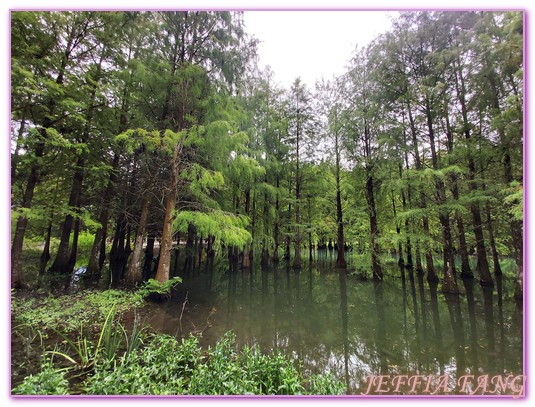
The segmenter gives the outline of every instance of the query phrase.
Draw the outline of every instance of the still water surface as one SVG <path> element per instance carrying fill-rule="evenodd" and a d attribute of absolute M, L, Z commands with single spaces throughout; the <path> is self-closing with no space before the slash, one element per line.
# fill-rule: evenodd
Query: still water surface
<path fill-rule="evenodd" d="M 456 384 L 457 378 L 466 375 L 482 376 L 489 374 L 489 378 L 499 375 L 519 375 L 523 374 L 522 313 L 512 299 L 513 281 L 498 279 L 495 289 L 484 289 L 475 281 L 458 283 L 465 288 L 462 295 L 445 297 L 437 287 L 430 286 L 423 277 L 395 267 L 382 283 L 366 281 L 351 273 L 337 272 L 332 261 L 319 261 L 300 270 L 293 270 L 285 262 L 262 269 L 257 263 L 250 270 L 232 269 L 225 260 L 216 260 L 215 265 L 204 263 L 194 271 L 182 276 L 184 280 L 167 303 L 153 305 L 150 311 L 149 323 L 158 330 L 181 337 L 192 331 L 202 332 L 202 345 L 211 346 L 228 330 L 234 331 L 239 346 L 258 344 L 262 350 L 278 349 L 291 357 L 299 357 L 305 372 L 329 372 L 347 384 L 348 393 L 357 394 L 368 391 L 368 375 L 449 375 L 448 393 L 464 394 Z M 465 392 L 478 386 L 469 383 Z M 402 387 L 400 393 L 407 393 L 411 389 Z M 424 391 L 425 381 L 417 390 Z"/>

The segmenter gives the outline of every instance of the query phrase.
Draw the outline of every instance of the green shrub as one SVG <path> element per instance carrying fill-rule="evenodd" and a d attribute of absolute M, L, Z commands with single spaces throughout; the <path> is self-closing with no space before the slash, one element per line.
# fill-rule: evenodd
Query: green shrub
<path fill-rule="evenodd" d="M 173 287 L 178 284 L 182 282 L 182 278 L 178 277 L 174 277 L 163 283 L 161 283 L 155 279 L 148 279 L 148 281 L 144 282 L 140 289 L 138 291 L 143 297 L 147 297 L 151 295 L 168 295 Z"/>
<path fill-rule="evenodd" d="M 25 377 L 22 383 L 13 389 L 12 393 L 20 395 L 63 395 L 68 394 L 68 382 L 65 377 L 65 369 L 58 369 L 53 366 L 51 360 L 43 359 L 41 363 L 41 371 L 36 376 L 32 375 Z"/>
<path fill-rule="evenodd" d="M 81 326 L 93 326 L 97 330 L 105 320 L 110 309 L 114 307 L 119 315 L 126 310 L 141 306 L 143 302 L 143 296 L 138 292 L 132 292 L 110 289 L 102 291 L 88 291 L 56 297 L 50 295 L 38 298 L 20 298 L 12 297 L 11 304 L 15 325 L 28 326 L 41 330 L 60 330 L 65 333 L 73 332 L 79 330 Z"/>
<path fill-rule="evenodd" d="M 185 339 L 180 343 L 173 337 L 161 334 L 154 337 L 144 349 L 122 357 L 120 361 L 112 368 L 108 365 L 100 365 L 96 366 L 94 375 L 88 378 L 85 389 L 88 394 L 131 394 L 135 395 L 146 394 L 158 395 L 173 394 L 181 394 L 185 392 L 187 378 L 192 374 L 193 370 L 202 360 L 201 351 L 196 337 Z"/>
<path fill-rule="evenodd" d="M 335 380 L 329 375 L 313 375 L 308 378 L 308 390 L 303 384 L 307 382 L 291 360 L 280 353 L 262 354 L 257 346 L 244 348 L 240 353 L 235 350 L 235 336 L 228 332 L 214 347 L 202 352 L 196 337 L 191 337 L 178 342 L 175 338 L 165 335 L 156 335 L 144 349 L 121 359 L 112 369 L 109 365 L 96 366 L 95 372 L 86 382 L 85 391 L 89 394 L 150 394 L 154 395 L 181 394 L 205 395 L 240 394 L 275 394 L 279 395 L 308 394 L 342 394 L 345 388 L 343 384 Z"/>

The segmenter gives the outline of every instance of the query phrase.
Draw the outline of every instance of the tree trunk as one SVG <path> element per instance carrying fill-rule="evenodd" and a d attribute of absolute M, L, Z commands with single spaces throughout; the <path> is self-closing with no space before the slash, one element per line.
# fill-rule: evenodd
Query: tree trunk
<path fill-rule="evenodd" d="M 410 228 L 409 219 L 405 219 L 405 231 L 407 235 L 406 242 L 406 259 L 407 259 L 405 267 L 408 269 L 412 270 L 413 266 L 412 247 L 411 240 L 409 236 Z M 407 190 L 407 197 L 406 197 L 404 189 L 401 190 L 402 204 L 402 208 L 405 213 L 407 206 L 407 200 L 408 198 L 408 203 L 412 208 L 412 197 L 410 187 Z M 402 113 L 403 125 L 403 144 L 407 146 L 407 139 L 405 121 L 405 112 L 403 109 Z M 408 153 L 408 149 L 404 147 L 403 152 L 405 167 L 407 170 L 410 168 L 409 163 Z M 400 163 L 398 167 L 399 177 L 401 180 L 403 175 L 402 170 L 402 164 Z"/>
<path fill-rule="evenodd" d="M 473 274 L 470 268 L 468 254 L 468 250 L 466 242 L 464 224 L 462 216 L 459 212 L 455 212 L 455 221 L 457 225 L 459 242 L 459 252 L 461 259 L 461 278 L 468 279 L 473 278 Z M 445 113 L 446 127 L 446 132 L 448 140 L 447 144 L 448 154 L 453 154 L 453 131 L 452 131 L 449 119 L 449 114 Z M 456 173 L 451 173 L 451 190 L 455 201 L 459 201 L 459 196 L 458 181 Z M 448 112 L 449 108 L 447 102 L 445 104 L 445 112 Z M 455 265 L 453 262 L 452 267 L 453 272 L 455 275 Z M 452 253 L 452 262 L 453 260 L 453 251 Z"/>
<path fill-rule="evenodd" d="M 274 236 L 274 244 L 273 259 L 272 257 L 273 262 L 279 262 L 279 244 L 280 246 L 279 239 L 279 194 L 280 180 L 277 174 L 276 184 L 277 192 L 276 191 L 275 213 Z"/>
<path fill-rule="evenodd" d="M 287 262 L 291 259 L 291 240 L 290 233 L 286 233 L 285 244 L 285 249 L 284 258 Z M 292 222 L 291 221 L 291 210 L 292 206 L 290 201 L 288 207 L 288 223 Z M 291 196 L 291 186 L 290 184 L 289 196 Z M 288 231 L 290 231 L 290 229 L 288 226 Z"/>
<path fill-rule="evenodd" d="M 39 177 L 39 159 L 44 156 L 45 146 L 45 141 L 48 137 L 47 130 L 52 124 L 52 118 L 55 113 L 55 108 L 57 103 L 55 98 L 50 98 L 46 105 L 48 114 L 44 119 L 42 125 L 38 131 L 41 138 L 36 144 L 34 154 L 38 162 L 32 165 L 21 204 L 21 209 L 30 209 L 34 193 Z M 24 238 L 28 222 L 27 216 L 19 216 L 17 222 L 11 248 L 11 284 L 12 288 L 23 288 L 27 285 L 24 280 L 22 253 Z M 69 35 L 62 57 L 56 80 L 57 85 L 63 85 L 65 72 L 73 47 L 73 43 L 77 34 L 76 30 L 72 29 Z"/>
<path fill-rule="evenodd" d="M 452 239 L 449 218 L 446 214 L 440 214 L 439 218 L 442 228 L 443 233 L 442 234 L 444 242 L 444 273 L 442 291 L 446 293 L 455 294 L 459 294 L 459 291 L 455 277 L 453 265 L 454 260 L 453 253 L 453 249 L 451 243 Z"/>
<path fill-rule="evenodd" d="M 50 258 L 50 246 L 51 236 L 52 226 L 52 222 L 50 221 L 48 225 L 46 235 L 45 242 L 42 254 L 41 253 L 40 259 L 39 276 L 41 276 L 45 273 L 46 267 L 46 265 Z"/>
<path fill-rule="evenodd" d="M 373 177 L 369 168 L 367 168 L 366 183 L 366 195 L 368 207 L 368 213 L 370 225 L 370 242 L 372 251 L 371 254 L 373 276 L 374 280 L 383 280 L 383 274 L 379 259 L 379 248 L 377 242 L 377 240 L 379 233 L 377 221 L 375 199 L 374 194 Z"/>
<path fill-rule="evenodd" d="M 397 219 L 397 212 L 395 202 L 394 194 L 392 191 L 392 203 L 394 219 L 396 223 L 396 233 L 398 237 L 398 265 L 403 266 L 404 264 L 402 243 L 401 242 L 400 236 L 401 230 L 399 223 Z"/>
<path fill-rule="evenodd" d="M 263 220 L 262 218 L 263 224 L 263 232 L 262 247 L 261 260 L 261 264 L 266 266 L 269 258 L 269 249 L 268 245 L 267 238 L 269 231 L 268 225 L 269 225 L 268 221 L 269 217 L 269 201 L 267 193 L 264 193 Z M 267 175 L 264 181 L 267 183 L 268 182 Z"/>
<path fill-rule="evenodd" d="M 55 260 L 49 270 L 50 273 L 56 273 L 69 274 L 69 251 L 70 235 L 73 228 L 74 219 L 73 215 L 68 214 L 63 222 L 60 240 Z M 84 175 L 85 158 L 83 156 L 79 156 L 76 163 L 76 169 L 74 173 L 68 205 L 71 209 L 76 206 L 80 198 L 82 191 L 82 186 Z"/>
<path fill-rule="evenodd" d="M 251 217 L 251 191 L 249 187 L 245 193 L 245 213 L 248 217 L 252 219 L 251 231 L 252 239 L 254 242 L 255 221 L 256 223 L 255 210 L 255 200 L 256 195 L 257 194 L 253 193 L 252 203 L 253 209 L 253 213 Z M 249 269 L 251 265 L 251 250 L 249 246 L 246 246 L 243 251 L 242 261 L 241 266 L 242 269 Z"/>
<path fill-rule="evenodd" d="M 179 272 L 179 268 L 180 248 L 180 239 L 181 237 L 180 232 L 177 232 L 176 237 L 176 242 L 177 240 L 176 246 L 174 250 L 174 259 L 173 276 L 177 276 Z M 208 246 L 207 250 L 208 252 L 207 257 L 210 258 L 211 245 L 211 241 L 209 237 L 208 242 Z"/>
<path fill-rule="evenodd" d="M 474 221 L 474 232 L 476 240 L 477 260 L 477 266 L 480 272 L 480 284 L 483 286 L 493 286 L 494 284 L 492 277 L 490 273 L 485 249 L 482 223 L 480 209 L 478 204 L 472 204 L 471 209 Z"/>
<path fill-rule="evenodd" d="M 212 258 L 215 256 L 215 252 L 213 248 L 213 245 L 215 241 L 215 236 L 208 236 L 207 257 Z"/>
<path fill-rule="evenodd" d="M 468 249 L 466 241 L 464 223 L 461 214 L 457 213 L 455 216 L 455 221 L 457 225 L 459 242 L 459 252 L 461 259 L 461 272 L 460 277 L 463 279 L 469 279 L 473 278 L 473 274 L 469 264 Z M 459 193 L 458 189 L 457 176 L 453 174 L 452 179 L 452 193 L 455 200 L 458 201 L 459 199 Z"/>
<path fill-rule="evenodd" d="M 299 175 L 297 175 L 296 180 L 296 191 L 295 198 L 296 196 L 295 213 L 296 228 L 295 232 L 296 234 L 294 243 L 294 248 L 295 256 L 292 265 L 293 269 L 299 269 L 302 267 L 301 252 L 301 241 L 302 235 L 301 237 L 300 216 L 300 196 L 301 192 L 300 189 L 301 187 L 300 182 Z"/>
<path fill-rule="evenodd" d="M 175 188 L 170 188 L 165 199 L 165 214 L 163 224 L 162 236 L 159 255 L 159 261 L 155 279 L 161 283 L 164 283 L 169 280 L 170 262 L 170 255 L 172 247 L 172 230 L 173 214 L 176 204 Z"/>
<path fill-rule="evenodd" d="M 431 252 L 431 248 L 427 247 L 425 252 L 426 262 L 427 280 L 428 282 L 437 283 L 439 280 L 435 270 L 432 251 Z M 430 234 L 429 225 L 429 221 L 427 216 L 423 216 L 423 230 L 425 235 L 429 236 Z M 426 208 L 425 198 L 422 192 L 422 202 L 421 207 Z M 418 266 L 417 269 L 418 271 Z"/>
<path fill-rule="evenodd" d="M 495 240 L 491 214 L 490 205 L 487 201 L 486 208 L 486 223 L 489 236 L 489 242 L 491 249 L 493 259 L 493 263 L 494 273 L 500 275 L 502 274 L 501 266 L 500 266 L 498 253 L 497 250 Z"/>
<path fill-rule="evenodd" d="M 16 180 L 17 172 L 17 167 L 20 160 L 19 155 L 19 151 L 21 147 L 20 143 L 23 139 L 26 126 L 26 110 L 25 108 L 22 114 L 21 123 L 19 127 L 15 150 L 11 158 L 11 184 L 14 185 Z"/>
<path fill-rule="evenodd" d="M 68 256 L 70 234 L 73 227 L 73 219 L 72 215 L 67 215 L 63 224 L 60 242 L 55 260 L 49 271 L 67 274 L 72 273 L 71 260 Z M 99 62 L 94 76 L 91 83 L 91 91 L 89 97 L 89 106 L 87 110 L 86 122 L 85 127 L 79 140 L 79 144 L 83 145 L 87 143 L 90 137 L 90 127 L 93 121 L 94 107 L 92 106 L 95 101 L 98 82 L 100 82 L 101 70 L 104 59 L 106 46 L 102 46 Z M 81 198 L 83 185 L 85 166 L 85 153 L 81 152 L 77 159 L 69 200 L 68 207 L 79 206 Z M 73 248 L 72 252 L 76 255 L 76 248 L 73 243 Z"/>
<path fill-rule="evenodd" d="M 147 222 L 150 203 L 150 198 L 145 196 L 143 203 L 138 227 L 136 234 L 131 261 L 126 274 L 126 280 L 128 284 L 134 286 L 142 280 L 142 266 L 143 258 L 142 254 L 143 246 L 143 238 Z"/>
<path fill-rule="evenodd" d="M 14 288 L 23 288 L 27 285 L 24 280 L 22 254 L 24 238 L 28 222 L 28 218 L 25 216 L 19 216 L 17 222 L 11 248 L 11 286 Z M 38 182 L 38 167 L 36 163 L 31 168 L 23 198 L 21 205 L 21 209 L 30 209 L 33 198 L 35 188 Z M 35 152 L 35 158 L 41 158 L 44 154 L 44 142 L 39 142 L 36 147 Z M 44 139 L 47 136 L 46 129 L 40 129 L 39 132 Z"/>
<path fill-rule="evenodd" d="M 453 252 L 453 246 L 450 223 L 449 214 L 446 210 L 439 208 L 439 218 L 442 228 L 443 249 L 444 259 L 444 274 L 443 289 L 450 289 L 455 291 L 456 283 L 453 270 L 455 270 Z M 425 107 L 429 141 L 431 152 L 433 168 L 436 172 L 439 169 L 438 158 L 436 151 L 434 130 L 433 128 L 431 107 L 429 99 L 426 99 L 426 105 Z M 438 205 L 443 205 L 446 201 L 444 181 L 435 175 L 435 188 L 438 199 L 437 200 Z"/>
<path fill-rule="evenodd" d="M 197 251 L 198 260 L 197 262 L 200 268 L 202 257 L 202 253 L 204 249 L 203 237 L 202 234 L 199 238 L 198 242 Z"/>
<path fill-rule="evenodd" d="M 336 263 L 336 267 L 344 269 L 348 267 L 345 259 L 344 248 L 344 236 L 343 217 L 343 213 L 341 199 L 340 172 L 340 160 L 339 141 L 338 134 L 336 134 L 335 139 L 335 149 L 336 169 L 335 167 L 336 175 L 336 201 L 337 223 L 337 238 L 338 250 Z"/>
<path fill-rule="evenodd" d="M 413 269 L 414 265 L 413 260 L 413 256 L 412 243 L 410 237 L 407 236 L 406 241 L 406 255 L 407 261 L 405 265 L 407 269 Z M 419 253 L 419 246 L 415 247 L 415 251 L 418 250 L 416 257 L 416 267 L 418 273 L 423 272 L 421 261 L 421 257 Z M 410 221 L 406 220 L 405 225 L 405 229 L 408 233 L 410 229 L 409 226 L 409 222 Z"/>
<path fill-rule="evenodd" d="M 109 255 L 110 259 L 110 277 L 112 287 L 117 287 L 123 276 L 129 254 L 125 249 L 126 227 L 126 219 L 123 213 L 118 220 L 117 223 L 111 250 Z"/>
<path fill-rule="evenodd" d="M 339 176 L 337 176 L 337 192 L 336 196 L 337 216 L 337 240 L 338 248 L 336 264 L 336 268 L 340 268 L 344 269 L 347 268 L 347 263 L 345 259 L 344 246 L 344 239 L 343 216 L 341 200 L 341 194 L 340 187 Z"/>
<path fill-rule="evenodd" d="M 186 257 L 185 262 L 185 269 L 188 274 L 191 270 L 193 265 L 194 248 L 195 232 L 195 228 L 193 224 L 189 223 L 188 226 L 188 231 L 186 241 L 185 253 Z"/>
<path fill-rule="evenodd" d="M 152 264 L 154 257 L 154 250 L 155 236 L 149 231 L 148 233 L 146 246 L 145 251 L 145 256 L 143 268 L 143 280 L 145 281 L 152 278 Z"/>
<path fill-rule="evenodd" d="M 78 248 L 78 244 L 80 229 L 80 219 L 81 218 L 77 217 L 74 224 L 73 240 L 69 259 L 68 263 L 67 272 L 68 274 L 72 274 L 76 263 Z M 79 206 L 78 209 L 79 211 Z"/>
<path fill-rule="evenodd" d="M 104 259 L 101 259 L 101 253 L 105 254 L 105 243 L 109 218 L 109 210 L 110 202 L 114 189 L 117 176 L 116 175 L 116 171 L 119 165 L 119 154 L 115 153 L 112 163 L 112 167 L 108 183 L 104 191 L 101 206 L 99 218 L 100 227 L 96 231 L 90 256 L 88 267 L 88 272 L 90 276 L 99 275 L 101 271 Z M 104 251 L 102 251 L 101 247 L 104 247 Z"/>
<path fill-rule="evenodd" d="M 476 242 L 477 258 L 477 267 L 480 273 L 480 284 L 484 286 L 491 286 L 494 284 L 490 274 L 485 247 L 480 209 L 478 204 L 475 202 L 471 204 L 471 209 L 473 221 L 474 233 Z M 468 112 L 466 102 L 466 89 L 461 67 L 460 60 L 457 58 L 457 74 L 455 77 L 456 88 L 458 99 L 460 103 L 463 122 L 465 139 L 469 142 L 471 138 L 469 121 L 468 120 Z M 468 180 L 469 188 L 471 192 L 477 191 L 477 184 L 475 180 L 476 173 L 474 159 L 469 149 L 468 151 L 468 165 L 469 169 Z"/>
<path fill-rule="evenodd" d="M 418 146 L 417 132 L 416 127 L 412 113 L 410 102 L 411 101 L 407 100 L 407 108 L 411 132 L 411 136 L 414 154 L 416 170 L 421 170 L 422 168 Z M 439 280 L 434 267 L 433 256 L 431 249 L 428 247 L 425 252 L 426 262 L 427 280 L 430 282 L 438 282 Z M 423 268 L 421 264 L 420 244 L 417 241 L 416 246 L 416 267 L 418 274 L 423 273 Z M 429 222 L 427 215 L 424 214 L 422 221 L 423 231 L 424 235 L 430 237 Z M 427 206 L 424 192 L 420 189 L 420 208 L 425 210 Z"/>
<path fill-rule="evenodd" d="M 307 198 L 307 223 L 309 228 L 308 235 L 309 260 L 309 264 L 312 264 L 313 260 L 313 250 L 314 250 L 313 246 L 311 228 L 312 221 L 311 214 L 311 210 L 310 195 L 308 195 Z"/>
<path fill-rule="evenodd" d="M 159 257 L 159 261 L 155 279 L 162 283 L 164 283 L 169 280 L 170 260 L 172 245 L 172 238 L 173 234 L 172 225 L 174 212 L 176 205 L 176 195 L 180 168 L 179 167 L 179 162 L 183 147 L 182 143 L 178 143 L 174 148 L 173 154 L 171 175 L 165 199 L 165 211 Z"/>

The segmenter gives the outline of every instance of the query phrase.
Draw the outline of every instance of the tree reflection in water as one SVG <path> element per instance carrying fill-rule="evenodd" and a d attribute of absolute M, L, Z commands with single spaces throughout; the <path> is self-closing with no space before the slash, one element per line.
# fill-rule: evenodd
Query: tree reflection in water
<path fill-rule="evenodd" d="M 261 267 L 255 264 L 247 270 L 216 259 L 211 267 L 202 267 L 183 281 L 168 303 L 154 305 L 154 316 L 149 322 L 161 331 L 186 336 L 189 331 L 204 329 L 201 344 L 212 345 L 228 330 L 234 330 L 239 345 L 258 343 L 265 351 L 275 348 L 292 357 L 299 358 L 302 369 L 312 372 L 330 371 L 347 385 L 349 393 L 359 394 L 366 385 L 368 375 L 422 374 L 429 375 L 449 374 L 453 379 L 463 374 L 523 374 L 522 315 L 512 299 L 513 283 L 510 278 L 497 279 L 496 291 L 482 287 L 472 280 L 463 281 L 464 291 L 461 295 L 445 297 L 435 285 L 429 285 L 424 276 L 396 268 L 381 282 L 367 281 L 352 273 L 337 271 L 327 258 L 299 272 L 284 263 Z M 181 322 L 184 330 L 177 333 L 178 320 L 187 291 L 189 300 Z"/>

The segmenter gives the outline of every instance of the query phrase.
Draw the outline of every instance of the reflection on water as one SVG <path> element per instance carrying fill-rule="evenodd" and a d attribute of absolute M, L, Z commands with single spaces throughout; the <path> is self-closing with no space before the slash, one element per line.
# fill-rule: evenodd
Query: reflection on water
<path fill-rule="evenodd" d="M 192 331 L 202 333 L 201 344 L 211 346 L 228 330 L 234 330 L 239 345 L 258 343 L 263 350 L 278 348 L 289 356 L 299 358 L 305 371 L 316 372 L 329 371 L 346 384 L 350 395 L 367 391 L 369 375 L 448 375 L 449 379 L 446 392 L 443 387 L 438 394 L 463 392 L 477 387 L 477 383 L 465 384 L 465 390 L 457 379 L 464 375 L 515 375 L 523 374 L 522 316 L 512 300 L 513 282 L 497 277 L 497 289 L 482 288 L 475 281 L 463 281 L 465 291 L 461 296 L 444 295 L 436 284 L 429 285 L 423 276 L 408 270 L 396 269 L 382 282 L 365 281 L 345 271 L 336 271 L 329 261 L 318 262 L 302 270 L 293 270 L 284 261 L 277 265 L 254 265 L 247 271 L 225 261 L 209 259 L 213 263 L 200 265 L 183 276 L 184 281 L 168 303 L 155 305 L 150 323 L 157 329 L 181 337 Z M 408 389 L 403 387 L 395 391 L 389 388 L 389 393 L 409 393 Z M 419 391 L 424 391 L 424 384 L 414 387 Z"/>

